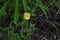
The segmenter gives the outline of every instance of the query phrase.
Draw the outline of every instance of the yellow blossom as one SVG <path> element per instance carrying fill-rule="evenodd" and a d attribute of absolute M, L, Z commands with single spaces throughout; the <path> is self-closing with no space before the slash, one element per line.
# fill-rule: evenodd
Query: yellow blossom
<path fill-rule="evenodd" d="M 29 20 L 30 18 L 30 13 L 29 12 L 25 12 L 24 15 L 24 19 Z"/>

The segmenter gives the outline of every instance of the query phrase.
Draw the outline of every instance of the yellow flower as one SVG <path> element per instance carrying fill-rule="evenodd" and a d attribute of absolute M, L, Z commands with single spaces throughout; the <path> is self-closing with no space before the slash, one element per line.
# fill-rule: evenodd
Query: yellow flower
<path fill-rule="evenodd" d="M 30 18 L 30 13 L 29 12 L 25 12 L 24 15 L 24 19 L 29 20 Z"/>

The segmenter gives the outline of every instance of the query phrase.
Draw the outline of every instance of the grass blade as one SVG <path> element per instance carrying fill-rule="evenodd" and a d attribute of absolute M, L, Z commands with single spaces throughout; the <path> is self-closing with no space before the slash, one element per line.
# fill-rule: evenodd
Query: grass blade
<path fill-rule="evenodd" d="M 4 15 L 6 15 L 5 10 L 6 9 L 8 4 L 10 1 L 7 1 L 4 5 L 0 10 L 0 15 L 6 16 Z"/>
<path fill-rule="evenodd" d="M 17 24 L 19 19 L 19 15 L 18 6 L 19 2 L 20 1 L 16 0 L 15 8 L 14 17 L 14 23 Z"/>
<path fill-rule="evenodd" d="M 47 8 L 43 3 L 41 0 L 37 0 L 36 3 L 36 5 L 40 7 L 44 14 L 47 19 L 48 19 L 48 14 L 47 16 L 48 13 Z"/>

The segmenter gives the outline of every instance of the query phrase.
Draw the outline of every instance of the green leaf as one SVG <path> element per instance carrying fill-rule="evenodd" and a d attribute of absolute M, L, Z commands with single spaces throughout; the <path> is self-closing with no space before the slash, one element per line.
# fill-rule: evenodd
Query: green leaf
<path fill-rule="evenodd" d="M 14 18 L 14 23 L 17 24 L 19 19 L 19 13 L 18 6 L 19 2 L 20 1 L 16 0 L 15 7 Z"/>
<path fill-rule="evenodd" d="M 0 15 L 1 15 L 5 16 L 6 15 L 5 8 L 6 10 L 8 3 L 11 1 L 7 1 L 4 5 L 0 10 Z"/>
<path fill-rule="evenodd" d="M 47 16 L 48 13 L 46 5 L 43 4 L 42 0 L 37 0 L 36 4 L 39 8 L 40 7 L 44 14 L 47 19 L 48 19 L 48 14 Z"/>
<path fill-rule="evenodd" d="M 27 13 L 27 0 L 22 0 L 23 5 L 25 13 L 26 11 Z"/>

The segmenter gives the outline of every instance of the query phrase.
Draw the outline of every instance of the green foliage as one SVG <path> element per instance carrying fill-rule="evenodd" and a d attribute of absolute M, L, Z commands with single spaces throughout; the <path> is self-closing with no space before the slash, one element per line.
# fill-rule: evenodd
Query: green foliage
<path fill-rule="evenodd" d="M 0 10 L 0 15 L 5 16 L 6 14 L 5 9 L 6 9 L 8 4 L 10 1 L 7 1 Z"/>
<path fill-rule="evenodd" d="M 52 6 L 56 4 L 58 0 L 50 0 L 49 4 L 50 2 L 50 6 L 51 4 Z"/>
<path fill-rule="evenodd" d="M 8 1 L 7 0 L 0 0 L 0 3 L 2 3 L 2 7 L 0 8 L 0 38 L 3 38 L 4 40 L 29 40 L 29 38 L 32 33 L 32 31 L 34 29 L 34 24 L 32 24 L 29 22 L 29 20 L 26 20 L 23 18 L 25 12 L 30 12 L 31 13 L 31 16 L 36 16 L 36 14 L 35 14 L 35 10 L 37 7 L 40 7 L 44 15 L 44 14 L 46 19 L 48 19 L 48 14 L 50 13 L 48 11 L 46 5 L 42 2 L 42 0 L 8 0 Z M 54 5 L 57 4 L 55 0 L 51 0 L 50 3 L 49 3 L 50 5 Z M 3 25 L 2 24 L 4 23 L 5 24 L 4 21 L 8 22 L 7 25 L 8 25 L 8 27 L 6 26 L 3 27 Z M 15 34 L 14 31 L 17 29 L 17 31 L 20 31 L 18 33 L 16 32 Z M 17 28 L 21 27 L 21 29 L 18 30 Z M 5 38 L 6 35 L 7 39 Z M 6 34 L 3 33 L 6 32 Z M 10 18 L 8 19 L 8 17 Z M 9 20 L 9 22 L 8 21 Z M 4 27 L 6 27 L 4 28 Z M 7 12 L 6 12 L 7 11 Z M 7 21 L 6 20 L 7 20 Z M 8 25 L 9 24 L 9 25 Z"/>
<path fill-rule="evenodd" d="M 39 6 L 43 12 L 46 18 L 48 19 L 48 14 L 47 16 L 48 13 L 46 5 L 45 6 L 41 0 L 37 0 L 36 2 L 37 8 Z"/>
<path fill-rule="evenodd" d="M 19 9 L 18 11 L 19 1 L 17 0 L 15 2 L 15 6 L 14 17 L 14 23 L 17 24 L 19 19 Z"/>

